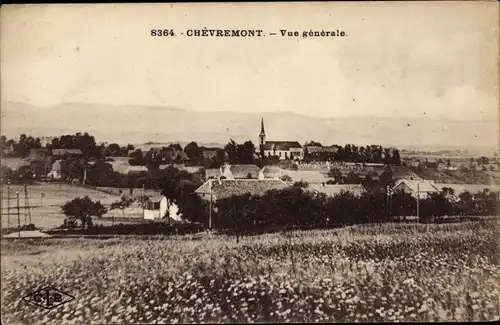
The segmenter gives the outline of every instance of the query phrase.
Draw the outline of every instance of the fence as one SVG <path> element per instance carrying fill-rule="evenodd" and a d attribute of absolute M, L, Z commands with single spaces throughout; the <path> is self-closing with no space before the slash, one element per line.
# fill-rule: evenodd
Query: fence
<path fill-rule="evenodd" d="M 32 224 L 31 215 L 31 208 L 35 207 L 30 205 L 29 201 L 28 188 L 26 184 L 24 187 L 24 206 L 19 205 L 21 200 L 19 191 L 16 191 L 14 195 L 11 192 L 10 185 L 10 181 L 7 184 L 7 190 L 6 197 L 4 197 L 2 192 L 2 205 L 1 210 L 2 226 L 3 229 L 4 225 L 4 221 L 6 216 L 7 222 L 7 229 L 13 229 L 17 220 L 17 229 L 21 230 L 22 228 Z M 21 225 L 21 209 L 23 209 L 24 215 L 23 222 Z M 11 220 L 11 216 L 15 216 L 13 221 Z M 10 204 L 12 200 L 14 200 L 14 204 Z M 3 205 L 6 200 L 6 207 Z"/>

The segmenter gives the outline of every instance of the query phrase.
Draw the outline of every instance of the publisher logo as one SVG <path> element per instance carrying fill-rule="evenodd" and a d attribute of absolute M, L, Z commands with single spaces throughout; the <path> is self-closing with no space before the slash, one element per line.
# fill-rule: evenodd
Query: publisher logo
<path fill-rule="evenodd" d="M 22 297 L 22 299 L 34 305 L 47 309 L 53 309 L 62 305 L 76 298 L 60 290 L 53 287 L 46 287 Z"/>

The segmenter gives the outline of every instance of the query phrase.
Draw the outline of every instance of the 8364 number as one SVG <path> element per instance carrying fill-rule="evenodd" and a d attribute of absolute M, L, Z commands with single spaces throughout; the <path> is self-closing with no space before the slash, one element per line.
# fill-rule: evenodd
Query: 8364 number
<path fill-rule="evenodd" d="M 152 29 L 151 32 L 151 36 L 165 37 L 172 36 L 176 36 L 173 30 L 174 29 Z"/>

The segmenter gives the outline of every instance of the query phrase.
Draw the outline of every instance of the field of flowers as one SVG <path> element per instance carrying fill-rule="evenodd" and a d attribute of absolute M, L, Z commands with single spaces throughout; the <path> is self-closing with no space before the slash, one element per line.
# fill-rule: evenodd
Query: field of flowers
<path fill-rule="evenodd" d="M 425 225 L 405 224 L 364 225 L 335 230 L 305 231 L 271 234 L 242 238 L 237 244 L 235 238 L 202 234 L 153 240 L 143 240 L 131 237 L 106 240 L 58 240 L 2 242 L 2 324 L 158 323 L 257 322 L 371 322 L 496 320 L 500 315 L 500 285 L 498 221 L 453 224 L 431 225 L 428 233 Z M 51 311 L 28 305 L 21 297 L 45 285 L 51 285 L 76 297 L 73 301 Z"/>

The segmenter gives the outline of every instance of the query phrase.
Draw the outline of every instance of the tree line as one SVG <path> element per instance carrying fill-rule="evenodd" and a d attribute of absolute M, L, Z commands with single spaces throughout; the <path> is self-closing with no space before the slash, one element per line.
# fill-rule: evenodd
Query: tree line
<path fill-rule="evenodd" d="M 248 231 L 276 227 L 330 228 L 357 224 L 389 222 L 402 219 L 406 216 L 416 216 L 417 203 L 415 198 L 408 193 L 398 192 L 389 196 L 385 193 L 365 193 L 359 197 L 345 191 L 333 197 L 329 197 L 322 193 L 315 193 L 305 190 L 303 186 L 297 184 L 282 190 L 272 190 L 261 196 L 241 195 L 218 201 L 216 205 L 217 212 L 214 217 L 213 223 L 216 228 L 229 229 L 237 231 Z M 419 202 L 419 212 L 420 222 L 426 222 L 430 221 L 439 222 L 443 216 L 465 215 L 470 216 L 480 216 L 495 215 L 498 210 L 498 194 L 487 190 L 473 195 L 467 192 L 460 194 L 457 202 L 451 198 L 452 190 L 444 188 L 440 193 L 433 194 Z"/>
<path fill-rule="evenodd" d="M 95 138 L 87 133 L 78 133 L 71 135 L 64 135 L 54 138 L 43 146 L 40 138 L 25 134 L 21 134 L 18 140 L 12 139 L 8 139 L 4 134 L 0 138 L 0 150 L 5 157 L 18 157 L 25 158 L 29 156 L 31 149 L 80 149 L 85 158 L 118 157 L 127 157 L 129 151 L 134 149 L 133 145 L 129 144 L 125 146 L 121 146 L 115 143 L 107 145 L 103 143 L 97 144 Z"/>

